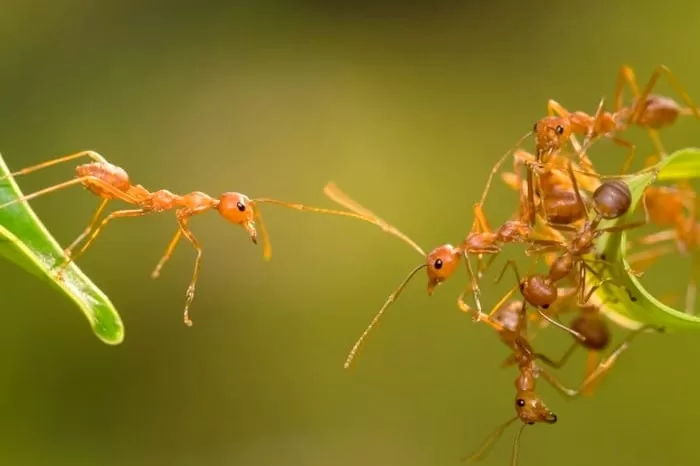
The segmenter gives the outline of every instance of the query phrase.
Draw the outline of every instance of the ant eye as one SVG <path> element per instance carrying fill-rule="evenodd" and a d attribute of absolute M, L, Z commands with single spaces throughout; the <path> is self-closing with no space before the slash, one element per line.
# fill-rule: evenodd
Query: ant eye
<path fill-rule="evenodd" d="M 525 404 L 525 400 L 521 399 L 517 399 L 516 404 L 520 407 L 524 407 L 526 403 Z"/>
<path fill-rule="evenodd" d="M 439 270 L 440 269 L 441 269 L 443 265 L 443 261 L 440 259 L 436 259 L 434 263 L 434 268 Z"/>
<path fill-rule="evenodd" d="M 244 212 L 246 208 L 245 204 L 240 201 L 238 202 L 237 203 L 237 207 L 240 212 Z"/>
<path fill-rule="evenodd" d="M 535 122 L 532 129 L 534 133 L 535 132 L 536 132 L 538 124 L 539 123 Z"/>
<path fill-rule="evenodd" d="M 545 310 L 549 308 L 550 306 L 549 304 L 545 304 L 541 306 L 543 310 L 544 308 Z"/>
<path fill-rule="evenodd" d="M 532 421 L 531 421 L 526 423 L 529 425 L 533 425 L 536 423 Z"/>
<path fill-rule="evenodd" d="M 555 129 L 556 133 L 560 135 L 564 133 L 564 127 L 560 125 L 557 125 Z"/>

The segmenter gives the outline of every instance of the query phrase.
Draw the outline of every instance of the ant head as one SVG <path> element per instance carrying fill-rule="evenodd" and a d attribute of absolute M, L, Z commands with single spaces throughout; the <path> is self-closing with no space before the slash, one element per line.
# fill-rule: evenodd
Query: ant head
<path fill-rule="evenodd" d="M 221 194 L 217 208 L 221 216 L 232 223 L 243 226 L 246 230 L 254 243 L 257 243 L 257 233 L 255 225 L 255 217 L 254 206 L 248 197 L 242 194 L 234 192 L 229 192 Z"/>
<path fill-rule="evenodd" d="M 567 118 L 555 116 L 548 116 L 539 120 L 534 124 L 533 131 L 535 135 L 536 145 L 538 151 L 549 152 L 553 152 L 559 150 L 566 142 L 572 132 L 571 124 Z"/>
<path fill-rule="evenodd" d="M 556 423 L 557 419 L 557 416 L 549 410 L 539 396 L 533 391 L 522 391 L 517 394 L 515 404 L 516 412 L 521 421 L 527 424 L 533 424 L 539 422 L 543 422 L 551 424 Z"/>
<path fill-rule="evenodd" d="M 430 295 L 434 292 L 435 287 L 451 276 L 454 272 L 460 260 L 461 253 L 460 249 L 448 244 L 436 248 L 429 253 L 426 257 L 426 263 L 429 280 L 428 287 L 428 294 Z"/>

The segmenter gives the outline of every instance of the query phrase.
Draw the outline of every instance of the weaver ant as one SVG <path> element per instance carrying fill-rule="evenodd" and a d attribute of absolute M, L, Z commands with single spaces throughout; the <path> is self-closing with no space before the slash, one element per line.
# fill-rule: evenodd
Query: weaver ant
<path fill-rule="evenodd" d="M 563 118 L 568 120 L 571 133 L 585 136 L 584 147 L 602 137 L 608 137 L 616 144 L 627 149 L 628 154 L 621 172 L 626 173 L 631 164 L 636 148 L 634 144 L 617 136 L 631 125 L 636 125 L 646 129 L 659 155 L 663 157 L 666 153 L 660 140 L 657 130 L 673 124 L 680 115 L 693 115 L 700 120 L 700 111 L 669 69 L 663 65 L 657 66 L 641 94 L 634 72 L 631 67 L 625 65 L 619 69 L 614 97 L 615 110 L 611 113 L 604 110 L 604 101 L 601 101 L 595 113 L 591 115 L 581 111 L 571 112 L 554 100 L 549 100 L 547 106 L 549 118 Z M 688 108 L 683 108 L 673 99 L 651 93 L 661 75 L 666 76 Z M 628 106 L 622 106 L 622 96 L 625 85 L 629 86 L 634 96 L 634 102 Z"/>
<path fill-rule="evenodd" d="M 628 185 L 620 180 L 611 180 L 603 182 L 592 194 L 590 203 L 595 213 L 595 217 L 590 219 L 587 205 L 581 197 L 571 163 L 569 162 L 569 173 L 576 200 L 587 219 L 581 228 L 568 225 L 579 218 L 569 218 L 554 228 L 560 230 L 569 231 L 574 235 L 566 242 L 555 240 L 532 238 L 528 239 L 532 246 L 527 250 L 531 254 L 537 254 L 553 252 L 563 249 L 563 253 L 556 258 L 551 265 L 547 274 L 533 274 L 522 278 L 514 261 L 507 261 L 497 281 L 502 278 L 508 267 L 512 268 L 524 299 L 530 304 L 540 309 L 546 309 L 557 300 L 559 293 L 559 282 L 574 275 L 574 271 L 578 272 L 577 288 L 580 292 L 580 304 L 585 304 L 602 282 L 592 287 L 586 295 L 585 290 L 585 280 L 586 272 L 599 275 L 583 258 L 592 251 L 596 239 L 604 233 L 616 232 L 640 226 L 645 222 L 617 225 L 605 228 L 598 228 L 602 220 L 616 219 L 627 213 L 631 204 L 631 194 Z M 574 211 L 578 217 L 578 212 L 565 205 L 561 215 L 564 219 Z"/>
<path fill-rule="evenodd" d="M 243 194 L 235 192 L 224 192 L 217 199 L 199 191 L 178 195 L 163 189 L 152 192 L 141 185 L 133 185 L 124 169 L 109 162 L 101 155 L 92 151 L 81 151 L 19 170 L 1 178 L 26 174 L 61 163 L 88 156 L 93 161 L 76 166 L 76 177 L 2 204 L 0 208 L 35 198 L 70 186 L 79 184 L 102 199 L 87 228 L 65 250 L 66 260 L 58 266 L 56 271 L 59 277 L 63 269 L 87 250 L 108 222 L 117 218 L 142 216 L 166 211 L 175 210 L 178 228 L 162 257 L 152 273 L 152 278 L 157 278 L 162 268 L 171 256 L 177 244 L 183 236 L 191 243 L 197 253 L 192 278 L 187 290 L 183 322 L 190 327 L 192 323 L 189 317 L 189 308 L 194 298 L 202 254 L 202 248 L 198 240 L 189 227 L 189 220 L 192 216 L 211 210 L 217 211 L 224 219 L 245 229 L 253 243 L 257 244 L 259 226 L 263 242 L 263 253 L 266 260 L 272 256 L 268 235 L 256 205 L 261 204 L 275 204 L 301 211 L 307 211 L 355 218 L 367 221 L 371 221 L 356 213 L 317 208 L 295 203 L 289 203 L 269 198 L 250 199 Z M 133 209 L 113 211 L 100 221 L 100 216 L 109 202 L 114 200 L 120 200 L 137 207 Z M 73 255 L 73 249 L 84 240 L 82 247 Z"/>
<path fill-rule="evenodd" d="M 509 362 L 518 366 L 519 374 L 515 382 L 516 393 L 515 404 L 516 416 L 499 426 L 489 435 L 476 452 L 461 459 L 470 462 L 477 461 L 485 457 L 489 449 L 508 427 L 518 420 L 523 423 L 515 437 L 512 453 L 512 466 L 518 465 L 520 438 L 525 427 L 539 423 L 553 424 L 557 422 L 557 417 L 545 404 L 535 391 L 537 379 L 541 377 L 562 394 L 571 398 L 577 397 L 609 371 L 634 338 L 642 332 L 651 329 L 662 331 L 663 329 L 648 325 L 643 326 L 631 332 L 609 356 L 599 363 L 577 389 L 568 388 L 555 377 L 537 364 L 537 360 L 553 368 L 559 368 L 564 365 L 572 351 L 568 351 L 559 361 L 555 361 L 542 354 L 535 351 L 527 338 L 527 321 L 524 302 L 508 300 L 515 289 L 513 288 L 496 304 L 488 315 L 472 310 L 464 301 L 464 292 L 459 296 L 458 305 L 463 312 L 478 314 L 474 319 L 485 323 L 498 332 L 501 341 L 514 352 Z"/>

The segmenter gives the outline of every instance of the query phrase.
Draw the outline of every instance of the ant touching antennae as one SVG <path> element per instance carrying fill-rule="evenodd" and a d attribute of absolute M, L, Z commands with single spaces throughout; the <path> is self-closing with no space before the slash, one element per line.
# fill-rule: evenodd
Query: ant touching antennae
<path fill-rule="evenodd" d="M 328 183 L 324 188 L 324 193 L 335 202 L 355 212 L 371 219 L 374 224 L 378 226 L 384 231 L 399 238 L 411 246 L 424 258 L 424 262 L 414 268 L 400 284 L 390 295 L 362 334 L 358 339 L 349 353 L 344 364 L 345 369 L 350 366 L 360 347 L 370 332 L 375 326 L 384 313 L 399 296 L 410 281 L 421 269 L 426 268 L 428 277 L 428 286 L 427 291 L 430 296 L 436 287 L 441 283 L 452 276 L 456 269 L 462 253 L 461 249 L 448 244 L 437 247 L 427 254 L 414 242 L 404 234 L 349 197 L 334 183 Z"/>
<path fill-rule="evenodd" d="M 124 169 L 108 162 L 104 157 L 94 151 L 83 151 L 31 166 L 2 177 L 23 175 L 61 163 L 87 156 L 93 161 L 76 166 L 76 177 L 0 205 L 0 209 L 75 185 L 83 186 L 102 200 L 89 225 L 65 252 L 68 259 L 56 268 L 59 276 L 65 267 L 84 253 L 110 221 L 119 218 L 136 217 L 174 210 L 178 224 L 178 230 L 152 274 L 154 278 L 158 277 L 161 269 L 173 253 L 175 247 L 183 236 L 191 243 L 197 254 L 192 277 L 186 293 L 184 323 L 189 326 L 193 324 L 189 317 L 189 308 L 194 298 L 195 288 L 199 273 L 202 254 L 201 244 L 189 227 L 189 219 L 193 216 L 211 210 L 217 211 L 224 219 L 245 229 L 253 243 L 257 243 L 256 223 L 260 226 L 264 245 L 264 256 L 269 259 L 271 252 L 268 236 L 257 208 L 258 204 L 277 204 L 293 209 L 354 218 L 371 222 L 372 220 L 356 213 L 312 207 L 296 203 L 288 203 L 268 198 L 250 199 L 242 193 L 226 192 L 215 198 L 198 190 L 181 196 L 164 189 L 152 192 L 140 185 L 133 185 Z M 111 212 L 100 221 L 100 215 L 111 200 L 120 200 L 136 208 Z M 75 254 L 71 250 L 84 240 L 81 247 Z"/>

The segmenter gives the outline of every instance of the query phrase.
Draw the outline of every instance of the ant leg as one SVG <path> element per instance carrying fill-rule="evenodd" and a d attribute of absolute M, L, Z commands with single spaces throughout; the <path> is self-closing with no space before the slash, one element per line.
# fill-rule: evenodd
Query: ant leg
<path fill-rule="evenodd" d="M 630 344 L 635 337 L 644 331 L 651 329 L 659 331 L 664 331 L 660 328 L 652 325 L 645 325 L 631 332 L 609 356 L 599 363 L 595 370 L 589 375 L 577 389 L 572 389 L 567 387 L 556 378 L 548 372 L 542 369 L 540 370 L 540 374 L 549 384 L 563 395 L 574 398 L 580 396 L 584 390 L 599 379 L 609 371 L 622 353 L 628 349 Z"/>
<path fill-rule="evenodd" d="M 522 283 L 518 269 L 516 264 L 514 260 L 510 259 L 506 261 L 501 272 L 495 282 L 497 285 L 501 281 L 506 272 L 509 267 L 513 269 L 517 282 L 519 285 Z"/>
<path fill-rule="evenodd" d="M 195 212 L 189 209 L 182 209 L 177 212 L 177 220 L 182 233 L 190 242 L 196 251 L 196 256 L 192 278 L 186 292 L 186 298 L 184 312 L 184 322 L 187 326 L 191 326 L 194 324 L 189 317 L 189 308 L 195 297 L 195 289 L 199 274 L 202 254 L 202 250 L 201 245 L 188 226 L 189 217 Z"/>
<path fill-rule="evenodd" d="M 636 145 L 624 139 L 614 136 L 610 137 L 614 143 L 627 149 L 628 151 L 625 161 L 621 170 L 620 175 L 626 175 L 630 167 L 636 151 Z"/>
<path fill-rule="evenodd" d="M 24 195 L 20 197 L 4 203 L 0 205 L 0 209 L 4 208 L 17 203 L 25 202 L 43 195 L 74 185 L 88 182 L 97 186 L 107 194 L 115 198 L 130 204 L 138 204 L 138 201 L 130 195 L 118 189 L 99 178 L 91 175 L 86 176 L 77 177 L 67 181 L 56 184 L 27 195 Z"/>
<path fill-rule="evenodd" d="M 569 117 L 570 113 L 568 110 L 555 100 L 549 99 L 547 105 L 548 116 L 552 116 Z"/>
<path fill-rule="evenodd" d="M 587 355 L 586 361 L 585 376 L 584 380 L 590 376 L 595 370 L 599 363 L 599 351 L 593 350 L 588 350 Z M 589 397 L 592 396 L 600 380 L 599 378 L 597 381 L 592 382 L 589 386 L 582 390 L 582 394 Z"/>
<path fill-rule="evenodd" d="M 161 258 L 153 271 L 152 270 L 151 277 L 154 279 L 158 278 L 160 274 L 161 269 L 170 258 L 176 246 L 181 238 L 182 234 L 182 230 L 178 229 L 169 244 L 164 254 Z"/>
<path fill-rule="evenodd" d="M 540 353 L 535 353 L 535 357 L 539 360 L 553 368 L 559 369 L 563 367 L 568 361 L 579 345 L 577 342 L 574 342 L 560 358 L 560 359 L 555 361 L 551 359 L 545 355 Z"/>
<path fill-rule="evenodd" d="M 528 137 L 532 135 L 532 130 L 520 138 L 513 147 L 512 147 L 499 158 L 492 168 L 490 172 L 483 192 L 479 202 L 477 205 L 480 210 L 483 206 L 492 183 L 493 178 L 498 171 L 509 155 L 515 151 Z M 476 231 L 474 229 L 476 225 L 474 223 L 471 231 Z M 490 231 L 489 229 L 484 231 Z M 476 217 L 475 222 L 476 224 Z"/>
<path fill-rule="evenodd" d="M 579 186 L 573 171 L 573 166 L 570 160 L 567 165 L 567 171 L 569 175 L 570 179 L 572 183 L 572 188 L 578 204 L 583 210 L 587 216 L 589 215 L 588 208 L 586 204 L 583 200 L 580 193 Z"/>
<path fill-rule="evenodd" d="M 585 342 L 586 338 L 581 334 L 555 319 L 544 312 L 541 309 L 537 308 L 537 311 L 540 316 L 552 325 L 568 333 L 574 337 L 574 338 L 580 342 Z"/>
<path fill-rule="evenodd" d="M 88 157 L 97 162 L 108 163 L 105 158 L 98 153 L 93 151 L 82 151 L 72 154 L 63 156 L 28 167 L 22 169 L 1 177 L 0 180 L 10 177 L 14 177 L 27 174 L 38 170 L 83 157 Z"/>
<path fill-rule="evenodd" d="M 630 266 L 636 270 L 642 271 L 650 267 L 658 258 L 668 254 L 674 253 L 676 249 L 670 246 L 663 246 L 630 255 L 627 257 L 627 261 Z"/>
<path fill-rule="evenodd" d="M 90 246 L 108 223 L 112 220 L 118 218 L 144 216 L 153 213 L 153 212 L 140 209 L 135 209 L 131 210 L 122 210 L 113 212 L 106 216 L 98 226 L 94 230 L 87 240 L 78 251 L 78 252 L 67 259 L 67 260 L 57 267 L 57 273 L 59 274 L 72 262 L 76 261 Z"/>
<path fill-rule="evenodd" d="M 638 102 L 635 116 L 641 113 L 643 102 L 647 99 L 656 83 L 661 76 L 661 75 L 665 75 L 675 90 L 680 96 L 683 101 L 689 108 L 691 112 L 695 115 L 697 119 L 700 119 L 700 111 L 689 95 L 681 85 L 669 68 L 664 65 L 659 65 L 654 71 L 640 97 L 641 97 Z"/>
<path fill-rule="evenodd" d="M 499 332 L 503 330 L 503 326 L 497 322 L 491 319 L 489 315 L 477 310 L 475 310 L 468 305 L 465 301 L 464 296 L 467 292 L 465 289 L 459 296 L 457 302 L 458 307 L 461 311 L 466 313 L 470 315 L 474 322 L 482 322 L 484 323 L 496 331 Z"/>
<path fill-rule="evenodd" d="M 465 259 L 465 264 L 470 280 L 471 287 L 473 296 L 478 313 L 481 315 L 482 311 L 481 299 L 480 290 L 478 283 L 478 279 L 473 270 L 469 255 L 466 250 L 465 252 L 464 250 L 463 255 Z"/>
<path fill-rule="evenodd" d="M 71 257 L 72 251 L 95 227 L 103 210 L 104 210 L 110 199 L 103 199 L 97 209 L 93 215 L 89 224 L 85 229 L 68 247 L 64 249 L 64 253 L 67 257 Z"/>

